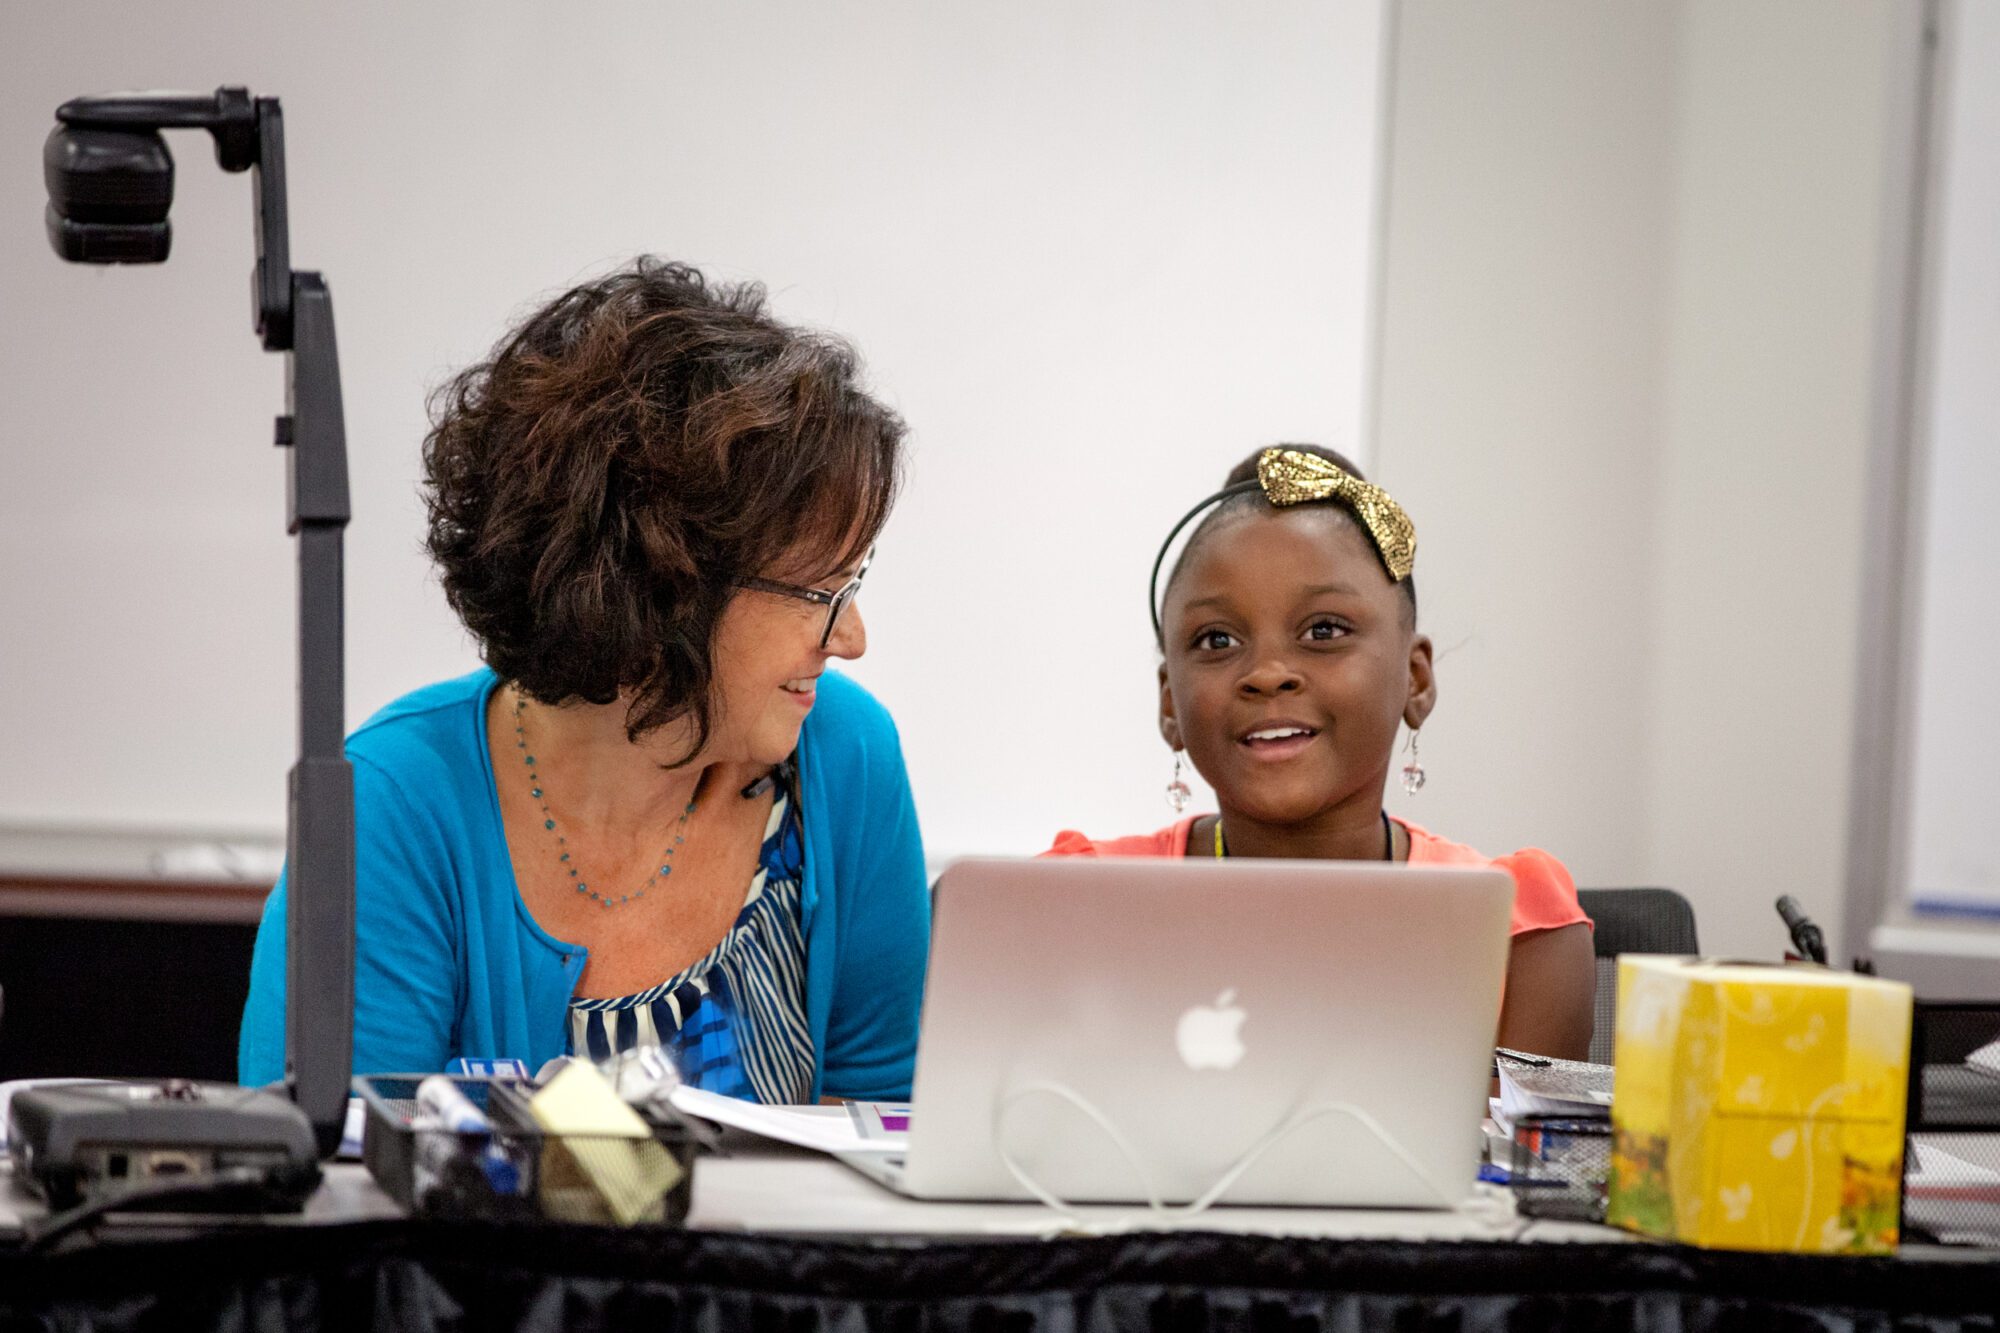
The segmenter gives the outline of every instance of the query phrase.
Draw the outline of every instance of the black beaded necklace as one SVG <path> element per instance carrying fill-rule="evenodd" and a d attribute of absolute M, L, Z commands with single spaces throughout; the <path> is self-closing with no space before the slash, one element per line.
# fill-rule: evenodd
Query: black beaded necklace
<path fill-rule="evenodd" d="M 1387 863 L 1395 860 L 1392 828 L 1389 817 L 1384 810 L 1381 815 L 1384 837 L 1384 847 L 1381 859 Z M 1222 818 L 1218 813 L 1214 827 L 1214 859 L 1222 859 L 1227 857 L 1228 853 L 1224 836 Z"/>

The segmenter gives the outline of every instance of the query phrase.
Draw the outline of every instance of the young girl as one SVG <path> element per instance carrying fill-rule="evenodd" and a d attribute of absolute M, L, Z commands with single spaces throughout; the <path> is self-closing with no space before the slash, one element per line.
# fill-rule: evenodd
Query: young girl
<path fill-rule="evenodd" d="M 1413 528 L 1399 506 L 1337 453 L 1308 446 L 1284 446 L 1255 453 L 1230 472 L 1223 490 L 1195 507 L 1170 534 L 1155 566 L 1154 583 L 1175 536 L 1199 515 L 1200 520 L 1152 604 L 1160 650 L 1160 728 L 1176 759 L 1169 798 L 1179 810 L 1189 795 L 1179 776 L 1182 752 L 1216 791 L 1220 812 L 1186 818 L 1155 834 L 1096 842 L 1070 830 L 1058 835 L 1051 855 L 1326 858 L 1503 868 L 1517 883 L 1499 1044 L 1566 1058 L 1585 1058 L 1591 1034 L 1595 970 L 1590 928 L 1565 867 L 1538 848 L 1493 859 L 1386 814 L 1381 803 L 1399 722 L 1410 729 L 1412 758 L 1402 771 L 1406 791 L 1423 784 L 1413 742 L 1437 700 L 1432 643 L 1416 629 Z"/>

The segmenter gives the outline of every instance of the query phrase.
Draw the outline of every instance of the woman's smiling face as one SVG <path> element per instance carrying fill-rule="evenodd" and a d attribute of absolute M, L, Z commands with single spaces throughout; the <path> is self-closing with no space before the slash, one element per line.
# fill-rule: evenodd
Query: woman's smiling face
<path fill-rule="evenodd" d="M 1225 813 L 1267 825 L 1299 825 L 1353 801 L 1378 807 L 1400 721 L 1420 727 L 1435 700 L 1430 642 L 1415 632 L 1409 601 L 1389 577 L 1365 534 L 1345 511 L 1325 503 L 1278 510 L 1257 506 L 1224 512 L 1197 538 L 1168 590 L 1162 616 L 1165 658 L 1161 671 L 1161 730 L 1170 745 L 1185 748 L 1196 769 L 1214 787 Z"/>
<path fill-rule="evenodd" d="M 794 753 L 804 720 L 815 703 L 819 678 L 831 658 L 856 659 L 866 651 L 866 630 L 858 603 L 847 604 L 823 645 L 828 607 L 765 591 L 739 591 L 720 618 L 715 638 L 716 730 L 703 754 L 715 760 L 774 765 Z M 859 558 L 833 574 L 816 574 L 789 567 L 776 571 L 781 581 L 833 593 L 857 574 Z"/>

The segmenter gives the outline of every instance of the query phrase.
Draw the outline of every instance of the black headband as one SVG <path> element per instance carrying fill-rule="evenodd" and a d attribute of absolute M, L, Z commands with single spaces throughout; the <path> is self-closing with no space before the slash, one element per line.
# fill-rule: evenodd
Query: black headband
<path fill-rule="evenodd" d="M 1206 510 L 1234 496 L 1262 490 L 1258 480 L 1249 480 L 1225 488 L 1201 500 L 1176 523 L 1167 535 L 1153 565 L 1149 582 L 1149 609 L 1157 640 L 1163 641 L 1163 633 L 1158 582 L 1161 569 L 1175 539 L 1189 524 Z"/>

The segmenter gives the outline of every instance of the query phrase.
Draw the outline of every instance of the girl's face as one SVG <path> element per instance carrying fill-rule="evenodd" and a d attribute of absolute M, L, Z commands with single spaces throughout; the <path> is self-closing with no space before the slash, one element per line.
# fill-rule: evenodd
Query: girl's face
<path fill-rule="evenodd" d="M 1378 810 L 1399 722 L 1420 727 L 1435 701 L 1431 643 L 1413 630 L 1408 600 L 1386 572 L 1365 534 L 1344 510 L 1314 503 L 1280 510 L 1257 508 L 1225 513 L 1197 544 L 1170 589 L 1162 613 L 1165 659 L 1161 672 L 1161 732 L 1170 745 L 1186 750 L 1195 767 L 1215 789 L 1225 813 L 1269 825 L 1297 825 L 1354 802 Z"/>

